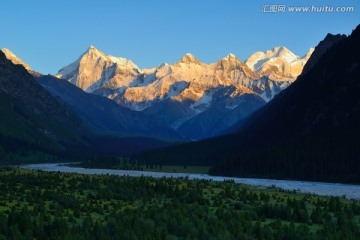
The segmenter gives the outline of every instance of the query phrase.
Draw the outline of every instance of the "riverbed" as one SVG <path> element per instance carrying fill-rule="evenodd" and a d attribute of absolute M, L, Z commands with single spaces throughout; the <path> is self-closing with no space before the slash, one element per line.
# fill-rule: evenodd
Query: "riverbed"
<path fill-rule="evenodd" d="M 207 174 L 181 173 L 171 173 L 161 172 L 141 171 L 125 170 L 103 169 L 98 169 L 75 167 L 71 167 L 65 164 L 57 163 L 44 163 L 42 164 L 36 164 L 20 165 L 21 168 L 32 170 L 38 170 L 58 172 L 68 173 L 89 174 L 103 175 L 132 176 L 136 177 L 145 176 L 159 178 L 163 177 L 170 178 L 182 178 L 217 181 L 233 181 L 240 184 L 245 184 L 263 187 L 269 187 L 274 186 L 286 190 L 294 190 L 306 193 L 308 193 L 329 196 L 344 196 L 350 199 L 360 199 L 360 185 L 354 185 L 335 183 L 313 182 L 302 181 L 282 180 L 251 178 L 220 177 L 222 176 L 211 176 Z"/>

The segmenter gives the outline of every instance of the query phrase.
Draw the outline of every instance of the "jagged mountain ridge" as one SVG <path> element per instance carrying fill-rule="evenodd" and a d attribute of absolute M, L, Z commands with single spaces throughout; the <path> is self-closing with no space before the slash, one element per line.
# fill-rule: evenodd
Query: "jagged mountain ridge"
<path fill-rule="evenodd" d="M 165 63 L 155 68 L 142 70 L 131 61 L 126 59 L 113 57 L 102 52 L 91 46 L 78 60 L 59 71 L 57 77 L 65 79 L 88 92 L 108 97 L 121 106 L 137 111 L 142 111 L 147 115 L 176 130 L 186 138 L 193 139 L 198 139 L 215 136 L 236 122 L 247 116 L 260 107 L 295 80 L 296 74 L 286 76 L 286 80 L 272 79 L 266 73 L 262 73 L 251 70 L 248 65 L 238 59 L 235 55 L 231 54 L 212 64 L 205 64 L 190 53 L 185 54 L 179 61 L 171 65 Z M 224 115 L 221 126 L 214 126 L 204 122 L 217 122 L 220 118 L 218 110 L 219 106 L 223 106 L 222 115 Z M 202 129 L 198 134 L 194 134 L 193 129 Z M 293 54 L 293 61 L 302 60 Z M 209 117 L 214 119 L 204 119 Z"/>
<path fill-rule="evenodd" d="M 293 53 L 285 47 L 276 47 L 268 51 L 262 52 L 257 52 L 251 55 L 245 62 L 249 67 L 250 69 L 259 73 L 264 76 L 267 75 L 270 79 L 275 80 L 289 80 L 289 81 L 293 80 L 300 75 L 305 64 L 312 54 L 315 48 L 310 48 L 306 55 L 301 58 Z"/>
<path fill-rule="evenodd" d="M 250 69 L 247 64 L 241 61 L 234 55 L 230 54 L 216 62 L 211 64 L 205 64 L 190 53 L 185 54 L 178 62 L 170 65 L 166 63 L 152 69 L 141 69 L 130 60 L 107 55 L 91 45 L 86 52 L 75 62 L 61 69 L 57 76 L 63 78 L 88 92 L 107 97 L 120 105 L 120 112 L 126 112 L 125 108 L 129 108 L 129 113 L 121 114 L 113 119 L 119 121 L 108 126 L 118 125 L 123 127 L 108 128 L 117 130 L 123 129 L 125 134 L 141 134 L 145 132 L 144 128 L 140 129 L 145 123 L 138 126 L 132 126 L 142 118 L 155 120 L 149 126 L 163 126 L 164 132 L 157 127 L 148 132 L 148 136 L 153 136 L 156 128 L 157 136 L 164 137 L 177 136 L 187 139 L 201 139 L 218 135 L 262 106 L 276 94 L 288 86 L 293 80 L 284 80 L 273 79 Z M 73 105 L 74 110 L 91 125 L 97 120 L 88 118 L 96 116 L 88 111 L 92 110 L 80 111 Z M 292 61 L 300 59 L 285 48 L 280 47 L 278 51 L 271 51 L 274 56 L 282 57 L 281 50 L 293 56 Z M 53 90 L 50 86 L 45 87 L 51 94 L 61 85 L 53 84 Z M 97 125 L 105 126 L 98 121 Z M 164 133 L 168 129 L 169 134 Z M 20 63 L 26 64 L 19 59 Z"/>
<path fill-rule="evenodd" d="M 239 127 L 233 129 L 232 134 L 216 138 L 153 151 L 134 156 L 134 160 L 141 160 L 149 164 L 167 163 L 178 164 L 197 164 L 214 165 L 209 173 L 230 176 L 297 179 L 315 181 L 360 182 L 359 173 L 360 145 L 358 139 L 360 128 L 360 28 L 360 24 L 347 38 L 342 35 L 330 35 L 320 42 L 305 68 L 306 69 L 292 85 L 277 96 L 268 104 L 254 113 Z"/>
<path fill-rule="evenodd" d="M 252 54 L 244 63 L 231 54 L 213 64 L 205 64 L 190 53 L 185 54 L 179 61 L 171 65 L 165 63 L 155 68 L 142 70 L 130 60 L 123 58 L 117 58 L 106 54 L 91 45 L 86 52 L 75 62 L 61 69 L 56 76 L 67 80 L 86 91 L 106 96 L 132 109 L 141 111 L 150 106 L 153 100 L 177 97 L 179 101 L 183 98 L 189 98 L 193 100 L 199 100 L 204 91 L 198 93 L 191 84 L 185 85 L 182 81 L 189 83 L 196 82 L 206 88 L 221 85 L 241 85 L 260 95 L 268 102 L 274 95 L 294 81 L 301 72 L 303 66 L 311 55 L 313 48 L 301 59 L 285 47 L 277 47 L 264 53 L 260 52 Z M 225 62 L 230 62 L 227 69 L 223 69 Z M 261 61 L 261 66 L 255 69 L 253 65 L 258 65 Z M 177 83 L 174 88 L 170 88 L 171 85 L 179 82 L 179 87 Z M 203 81 L 209 85 L 204 86 Z M 182 94 L 185 89 L 189 90 Z"/>

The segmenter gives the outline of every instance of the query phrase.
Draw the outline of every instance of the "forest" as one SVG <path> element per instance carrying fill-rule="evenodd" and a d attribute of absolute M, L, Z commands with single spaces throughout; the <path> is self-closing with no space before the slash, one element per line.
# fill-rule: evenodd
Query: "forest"
<path fill-rule="evenodd" d="M 276 188 L 261 188 L 238 184 L 230 181 L 222 182 L 183 179 L 95 175 L 70 174 L 28 170 L 8 167 L 0 169 L 0 188 L 3 192 L 0 196 L 0 239 L 207 239 L 360 239 L 360 201 L 334 197 L 326 197 L 281 190 Z"/>

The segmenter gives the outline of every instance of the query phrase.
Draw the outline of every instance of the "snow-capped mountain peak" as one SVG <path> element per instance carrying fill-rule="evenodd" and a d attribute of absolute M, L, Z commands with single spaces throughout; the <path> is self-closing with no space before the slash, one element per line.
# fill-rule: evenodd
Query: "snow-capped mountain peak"
<path fill-rule="evenodd" d="M 94 47 L 93 45 L 90 45 L 88 49 L 74 62 L 60 70 L 56 76 L 65 79 L 88 92 L 94 92 L 102 87 L 106 88 L 119 88 L 130 85 L 138 76 L 140 72 L 140 68 L 129 59 L 116 57 L 108 55 Z"/>
<path fill-rule="evenodd" d="M 192 64 L 202 64 L 200 60 L 195 57 L 195 56 L 190 53 L 186 53 L 177 63 Z"/>
<path fill-rule="evenodd" d="M 19 64 L 23 66 L 26 70 L 31 71 L 31 69 L 29 65 L 23 61 L 12 52 L 8 49 L 7 48 L 4 48 L 0 50 L 5 54 L 6 58 L 15 64 Z"/>
<path fill-rule="evenodd" d="M 294 81 L 301 72 L 306 62 L 310 57 L 313 51 L 311 48 L 306 55 L 302 58 L 296 55 L 284 46 L 279 46 L 264 52 L 259 51 L 251 55 L 245 62 L 250 69 L 258 73 L 263 76 L 267 76 L 273 80 L 285 80 Z"/>
<path fill-rule="evenodd" d="M 92 45 L 90 45 L 88 49 L 82 54 L 82 57 L 87 56 L 93 57 L 96 58 L 100 57 L 106 59 L 107 57 L 107 55 L 103 52 L 99 50 L 95 47 Z"/>
<path fill-rule="evenodd" d="M 272 49 L 265 52 L 266 53 L 275 53 L 276 57 L 287 55 L 297 56 L 289 50 L 289 49 L 284 46 L 279 46 L 277 47 L 276 47 Z"/>
<path fill-rule="evenodd" d="M 235 69 L 240 70 L 240 69 L 245 70 L 245 68 L 251 71 L 246 65 L 233 54 L 231 53 L 228 54 L 228 55 L 222 58 L 215 63 L 214 64 L 217 70 L 230 70 L 230 71 Z"/>
<path fill-rule="evenodd" d="M 236 57 L 237 56 L 232 53 L 230 53 L 223 58 L 222 59 L 222 60 L 226 60 L 230 61 L 234 60 L 238 61 L 240 60 Z"/>
<path fill-rule="evenodd" d="M 120 57 L 116 57 L 111 55 L 106 54 L 92 45 L 90 45 L 87 50 L 87 51 L 82 54 L 80 58 L 80 59 L 85 58 L 102 59 L 106 61 L 110 61 L 120 66 L 128 66 L 139 70 L 139 67 L 134 63 L 130 60 L 125 58 Z"/>
<path fill-rule="evenodd" d="M 285 47 L 281 46 L 279 46 L 272 49 L 268 50 L 264 52 L 260 51 L 256 52 L 249 57 L 246 61 L 246 63 L 251 70 L 255 71 L 259 71 L 263 64 L 269 61 L 273 61 L 277 59 L 281 59 L 290 62 L 298 58 L 298 56 L 297 56 Z"/>

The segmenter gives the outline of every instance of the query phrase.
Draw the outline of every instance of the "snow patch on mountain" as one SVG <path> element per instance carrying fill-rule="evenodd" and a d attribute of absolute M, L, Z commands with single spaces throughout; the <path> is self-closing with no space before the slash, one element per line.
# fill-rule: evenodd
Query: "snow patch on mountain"
<path fill-rule="evenodd" d="M 214 91 L 213 90 L 209 90 L 204 93 L 198 101 L 192 104 L 191 104 L 190 108 L 194 110 L 198 113 L 205 111 L 211 104 L 213 99 L 213 95 Z"/>

